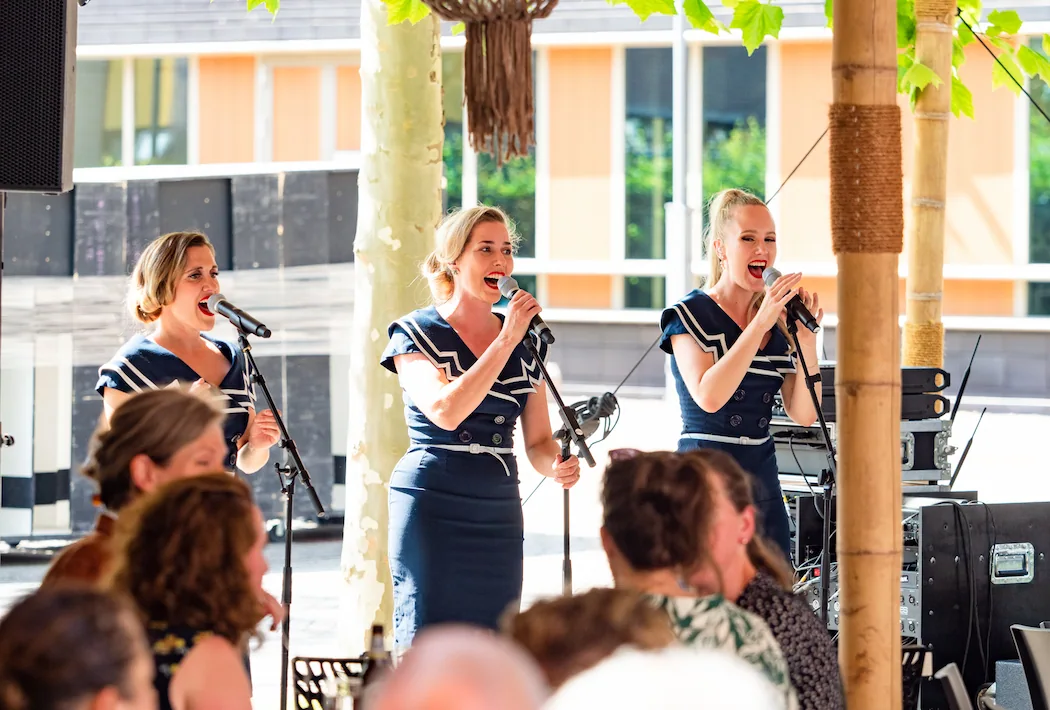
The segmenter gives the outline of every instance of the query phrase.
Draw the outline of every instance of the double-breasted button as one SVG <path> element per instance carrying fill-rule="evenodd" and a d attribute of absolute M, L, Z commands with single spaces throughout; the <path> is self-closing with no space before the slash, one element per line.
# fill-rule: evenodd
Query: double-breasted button
<path fill-rule="evenodd" d="M 459 436 L 460 442 L 466 443 L 471 442 L 472 436 L 470 432 L 465 430 L 460 432 Z"/>
<path fill-rule="evenodd" d="M 767 427 L 769 421 L 767 418 L 763 417 L 758 422 L 758 426 L 763 429 Z"/>
<path fill-rule="evenodd" d="M 503 438 L 500 434 L 496 433 L 491 436 L 492 444 L 497 445 L 503 443 Z"/>
<path fill-rule="evenodd" d="M 729 420 L 730 425 L 734 427 L 739 426 L 742 422 L 742 417 L 739 415 L 732 415 Z"/>
<path fill-rule="evenodd" d="M 742 389 L 738 389 L 733 395 L 733 399 L 736 401 L 742 401 L 745 396 L 745 391 Z"/>
<path fill-rule="evenodd" d="M 494 421 L 497 425 L 505 423 L 506 419 L 503 415 L 497 415 L 494 420 Z"/>
<path fill-rule="evenodd" d="M 763 402 L 767 404 L 771 402 L 773 398 L 773 394 L 769 392 L 765 392 L 763 395 Z"/>

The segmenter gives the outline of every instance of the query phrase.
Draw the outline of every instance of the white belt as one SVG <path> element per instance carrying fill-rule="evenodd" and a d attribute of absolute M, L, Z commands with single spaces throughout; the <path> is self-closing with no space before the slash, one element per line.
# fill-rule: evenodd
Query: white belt
<path fill-rule="evenodd" d="M 476 443 L 455 445 L 424 444 L 423 447 L 440 449 L 452 451 L 466 452 L 472 454 L 488 454 L 494 456 L 502 465 L 507 476 L 510 476 L 509 468 L 503 456 L 513 454 L 513 448 L 499 448 L 481 445 Z"/>
<path fill-rule="evenodd" d="M 734 437 L 710 434 L 696 433 L 683 433 L 681 438 L 687 438 L 743 445 L 760 445 L 765 443 L 770 440 L 770 435 L 760 438 Z"/>

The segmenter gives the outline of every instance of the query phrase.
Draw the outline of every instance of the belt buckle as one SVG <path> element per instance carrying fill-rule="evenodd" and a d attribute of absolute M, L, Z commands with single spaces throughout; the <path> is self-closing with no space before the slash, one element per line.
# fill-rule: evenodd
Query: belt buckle
<path fill-rule="evenodd" d="M 480 444 L 474 443 L 469 444 L 469 452 L 472 454 L 481 454 L 481 448 Z"/>
<path fill-rule="evenodd" d="M 741 444 L 747 445 L 750 444 L 751 440 L 749 437 L 745 436 L 741 437 L 740 436 L 740 440 Z"/>

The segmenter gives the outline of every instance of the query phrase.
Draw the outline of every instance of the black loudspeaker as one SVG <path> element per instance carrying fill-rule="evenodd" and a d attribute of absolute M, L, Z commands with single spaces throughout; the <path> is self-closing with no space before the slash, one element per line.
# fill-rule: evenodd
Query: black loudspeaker
<path fill-rule="evenodd" d="M 78 6 L 77 0 L 0 0 L 0 192 L 59 193 L 72 189 L 76 47 Z"/>

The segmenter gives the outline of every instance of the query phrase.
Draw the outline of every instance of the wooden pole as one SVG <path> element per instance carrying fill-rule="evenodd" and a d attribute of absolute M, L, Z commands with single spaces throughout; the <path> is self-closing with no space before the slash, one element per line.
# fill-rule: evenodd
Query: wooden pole
<path fill-rule="evenodd" d="M 900 500 L 900 345 L 898 291 L 898 262 L 903 240 L 903 200 L 900 115 L 896 102 L 896 5 L 894 0 L 836 0 L 834 8 L 833 59 L 833 103 L 830 113 L 831 213 L 833 246 L 838 262 L 839 327 L 836 376 L 838 475 L 837 547 L 840 585 L 840 661 L 849 710 L 898 710 L 901 706 L 901 656 L 899 626 L 899 577 L 901 561 Z"/>
<path fill-rule="evenodd" d="M 943 289 L 944 229 L 951 92 L 951 70 L 953 27 L 955 0 L 916 0 L 916 60 L 931 68 L 942 80 L 941 86 L 928 85 L 918 96 L 913 114 L 915 135 L 913 181 L 911 193 L 912 226 L 908 240 L 908 268 L 903 360 L 905 365 L 941 367 L 943 363 L 942 293 Z"/>
<path fill-rule="evenodd" d="M 379 366 L 381 355 L 388 342 L 387 327 L 394 320 L 426 303 L 429 294 L 418 268 L 434 244 L 434 233 L 441 216 L 442 147 L 443 143 L 441 85 L 442 69 L 438 19 L 431 14 L 416 24 L 388 25 L 386 3 L 382 0 L 361 1 L 362 162 L 358 181 L 359 201 L 355 253 L 354 313 L 352 321 L 345 520 L 341 567 L 346 584 L 340 615 L 342 642 L 349 655 L 364 652 L 372 623 L 384 623 L 389 642 L 392 629 L 392 591 L 388 555 L 387 485 L 393 469 L 406 450 L 408 438 L 398 378 Z"/>

